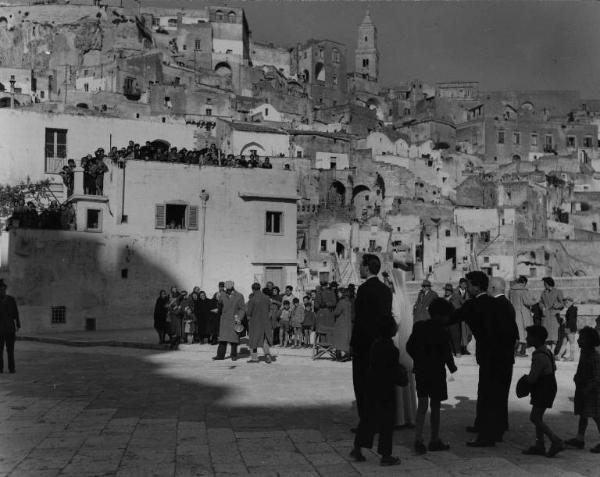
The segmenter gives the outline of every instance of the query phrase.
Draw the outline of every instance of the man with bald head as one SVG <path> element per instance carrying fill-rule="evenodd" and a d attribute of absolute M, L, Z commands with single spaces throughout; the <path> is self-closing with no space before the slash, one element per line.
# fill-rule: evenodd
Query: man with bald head
<path fill-rule="evenodd" d="M 503 433 L 508 429 L 508 398 L 512 377 L 514 361 L 514 349 L 519 337 L 518 328 L 516 322 L 516 312 L 511 302 L 505 295 L 506 285 L 505 280 L 499 277 L 491 277 L 488 292 L 495 299 L 497 311 L 496 320 L 492 323 L 493 339 L 491 352 L 494 360 L 495 394 L 498 399 L 495 414 L 498 418 L 497 425 L 498 433 L 497 438 L 501 441 Z"/>

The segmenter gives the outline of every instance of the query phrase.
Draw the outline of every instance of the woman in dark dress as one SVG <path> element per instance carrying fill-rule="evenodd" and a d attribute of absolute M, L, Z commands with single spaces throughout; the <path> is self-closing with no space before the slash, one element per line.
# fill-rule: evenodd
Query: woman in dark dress
<path fill-rule="evenodd" d="M 169 302 L 169 298 L 165 290 L 161 290 L 159 296 L 156 301 L 154 311 L 154 327 L 158 334 L 159 338 L 159 343 L 161 344 L 165 343 L 166 326 L 166 321 L 167 313 Z"/>
<path fill-rule="evenodd" d="M 214 321 L 213 317 L 214 313 L 212 310 L 219 308 L 215 299 L 209 299 L 204 291 L 200 291 L 199 295 L 199 299 L 196 303 L 195 313 L 197 317 L 197 331 L 200 344 L 204 344 L 205 340 L 210 340 L 211 334 L 211 321 Z"/>

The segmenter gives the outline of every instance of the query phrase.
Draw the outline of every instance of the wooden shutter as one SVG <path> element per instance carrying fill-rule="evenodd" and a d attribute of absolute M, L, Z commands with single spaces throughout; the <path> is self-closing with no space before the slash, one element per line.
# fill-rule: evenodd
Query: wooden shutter
<path fill-rule="evenodd" d="M 190 205 L 189 207 L 188 205 L 188 219 L 187 223 L 188 223 L 187 229 L 190 230 L 198 230 L 198 206 L 194 206 Z"/>
<path fill-rule="evenodd" d="M 155 209 L 155 228 L 158 229 L 165 229 L 166 227 L 166 205 L 164 204 L 156 204 Z"/>

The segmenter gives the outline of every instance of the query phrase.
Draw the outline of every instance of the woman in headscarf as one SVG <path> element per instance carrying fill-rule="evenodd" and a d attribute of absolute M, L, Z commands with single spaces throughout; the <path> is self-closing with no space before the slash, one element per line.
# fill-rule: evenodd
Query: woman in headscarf
<path fill-rule="evenodd" d="M 394 341 L 400 352 L 400 362 L 408 371 L 409 382 L 407 386 L 403 387 L 397 387 L 397 402 L 396 425 L 402 427 L 413 427 L 415 420 L 417 403 L 416 396 L 416 387 L 413 372 L 412 374 L 413 363 L 411 358 L 406 351 L 406 344 L 411 334 L 413 325 L 412 312 L 405 283 L 405 275 L 402 270 L 394 268 L 391 272 L 391 282 L 393 285 L 393 294 L 392 309 L 398 328 Z"/>
<path fill-rule="evenodd" d="M 333 332 L 332 343 L 336 351 L 336 360 L 341 361 L 346 361 L 350 359 L 348 355 L 350 346 L 350 341 L 352 330 L 352 304 L 349 297 L 348 289 L 338 289 L 338 296 L 339 300 L 334 311 L 335 321 Z"/>
<path fill-rule="evenodd" d="M 200 340 L 200 344 L 204 344 L 205 340 L 209 341 L 211 336 L 211 321 L 213 318 L 214 310 L 219 308 L 216 299 L 209 299 L 204 291 L 200 291 L 199 295 L 199 299 L 197 303 L 197 313 L 196 313 L 198 324 L 197 332 Z"/>
<path fill-rule="evenodd" d="M 161 290 L 155 304 L 154 313 L 154 327 L 158 334 L 159 338 L 159 344 L 165 343 L 165 337 L 167 324 L 166 322 L 169 300 L 169 298 L 165 290 Z"/>

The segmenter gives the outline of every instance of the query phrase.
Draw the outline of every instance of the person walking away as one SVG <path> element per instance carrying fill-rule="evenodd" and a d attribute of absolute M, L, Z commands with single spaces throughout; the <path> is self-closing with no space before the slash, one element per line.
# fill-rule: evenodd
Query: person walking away
<path fill-rule="evenodd" d="M 558 339 L 559 321 L 559 313 L 564 307 L 564 301 L 562 291 L 556 288 L 553 278 L 549 277 L 543 277 L 544 289 L 539 301 L 543 311 L 542 327 L 543 325 L 548 332 L 548 344 L 549 348 L 553 353 Z"/>
<path fill-rule="evenodd" d="M 165 344 L 165 338 L 167 323 L 166 321 L 169 303 L 169 298 L 165 290 L 161 290 L 157 299 L 155 303 L 154 314 L 154 327 L 158 334 L 159 340 L 159 344 Z"/>
<path fill-rule="evenodd" d="M 429 305 L 434 299 L 438 297 L 437 293 L 431 290 L 431 283 L 428 279 L 422 281 L 422 287 L 417 296 L 417 298 L 413 308 L 413 318 L 414 322 L 428 320 L 430 317 L 427 310 L 428 310 Z"/>
<path fill-rule="evenodd" d="M 380 335 L 381 324 L 393 319 L 392 312 L 392 294 L 389 288 L 379 280 L 377 276 L 381 268 L 380 258 L 373 254 L 363 254 L 360 265 L 360 275 L 365 281 L 359 286 L 355 302 L 355 322 L 351 337 L 351 347 L 353 351 L 352 369 L 353 383 L 359 420 L 359 424 L 356 432 L 354 448 L 350 455 L 356 461 L 361 461 L 365 459 L 360 451 L 361 443 L 368 443 L 371 432 L 373 419 L 373 410 L 370 405 L 369 398 L 371 387 L 369 380 L 370 353 L 372 344 Z M 321 303 L 318 295 L 317 302 Z M 317 320 L 321 319 L 318 314 Z"/>
<path fill-rule="evenodd" d="M 565 333 L 565 337 L 563 338 L 561 346 L 557 354 L 557 359 L 561 359 L 565 361 L 574 361 L 577 332 L 578 328 L 577 327 L 578 309 L 574 304 L 574 300 L 568 296 L 564 301 L 566 309 L 564 323 Z M 568 351 L 570 357 L 566 357 Z"/>
<path fill-rule="evenodd" d="M 292 332 L 293 342 L 293 347 L 297 349 L 301 347 L 300 346 L 302 341 L 302 326 L 304 319 L 304 307 L 301 306 L 298 298 L 293 298 L 293 302 L 292 311 L 290 322 L 290 327 Z"/>
<path fill-rule="evenodd" d="M 519 338 L 514 307 L 505 295 L 506 284 L 504 279 L 497 277 L 491 277 L 488 292 L 493 297 L 496 304 L 497 317 L 492 323 L 492 347 L 491 352 L 493 356 L 492 362 L 494 391 L 490 395 L 495 401 L 496 410 L 493 416 L 497 429 L 495 437 L 497 441 L 502 441 L 503 433 L 509 429 L 508 416 L 508 403 L 514 363 L 514 350 Z"/>
<path fill-rule="evenodd" d="M 0 279 L 0 373 L 4 372 L 4 348 L 6 345 L 9 372 L 14 374 L 16 371 L 14 350 L 16 338 L 16 333 L 21 327 L 17 305 L 15 299 L 11 296 L 6 294 L 7 286 L 3 279 Z"/>
<path fill-rule="evenodd" d="M 347 289 L 342 289 L 338 291 L 339 296 L 339 300 L 334 311 L 335 321 L 335 325 L 333 331 L 332 343 L 336 351 L 336 361 L 349 361 L 350 342 L 352 331 L 352 305 L 349 297 L 349 293 Z"/>
<path fill-rule="evenodd" d="M 574 377 L 575 387 L 574 414 L 579 416 L 577 437 L 565 441 L 567 445 L 580 449 L 585 448 L 585 435 L 590 417 L 595 421 L 598 430 L 600 433 L 600 354 L 596 348 L 600 345 L 600 337 L 594 328 L 585 327 L 579 331 L 578 342 L 581 352 L 576 373 Z M 600 443 L 589 450 L 593 453 L 600 453 Z"/>
<path fill-rule="evenodd" d="M 499 401 L 492 395 L 495 391 L 493 373 L 495 369 L 492 365 L 494 358 L 492 351 L 494 338 L 492 324 L 497 318 L 497 304 L 493 298 L 487 294 L 489 282 L 488 276 L 484 272 L 478 271 L 473 271 L 466 274 L 468 294 L 472 297 L 459 309 L 454 311 L 450 323 L 465 321 L 471 329 L 476 342 L 475 358 L 479 368 L 476 414 L 474 425 L 467 427 L 467 431 L 479 434 L 475 440 L 466 444 L 472 447 L 490 447 L 494 446 L 500 432 L 496 427 L 496 418 L 494 414 L 499 411 L 495 406 Z"/>
<path fill-rule="evenodd" d="M 429 446 L 429 451 L 445 451 L 451 447 L 442 441 L 439 434 L 440 428 L 440 414 L 441 402 L 448 399 L 446 376 L 446 366 L 452 374 L 457 370 L 454 360 L 450 342 L 450 337 L 446 325 L 455 308 L 445 299 L 437 298 L 429 306 L 429 313 L 431 319 L 415 323 L 412 332 L 406 346 L 407 351 L 413 360 L 418 402 L 416 421 L 414 449 L 419 456 L 428 452 L 423 439 L 423 429 L 428 406 L 431 410 L 431 432 Z"/>
<path fill-rule="evenodd" d="M 462 344 L 462 323 L 456 323 L 449 326 L 448 325 L 448 329 L 452 351 L 455 356 L 459 356 L 461 354 Z M 443 299 L 445 300 L 453 306 L 453 309 L 457 309 L 461 306 L 455 306 L 455 298 L 454 289 L 451 283 L 447 283 L 444 287 L 444 295 Z"/>
<path fill-rule="evenodd" d="M 377 336 L 371 346 L 369 357 L 368 381 L 370 386 L 370 391 L 368 397 L 368 403 L 371 413 L 369 427 L 360 429 L 355 438 L 354 445 L 351 455 L 358 462 L 366 460 L 360 449 L 373 447 L 374 434 L 379 434 L 377 452 L 381 455 L 380 466 L 391 466 L 400 464 L 400 459 L 392 455 L 394 425 L 396 410 L 396 387 L 399 383 L 399 351 L 394 344 L 392 339 L 396 334 L 397 326 L 392 316 L 377 324 L 378 329 Z"/>
<path fill-rule="evenodd" d="M 517 280 L 510 285 L 509 298 L 515 310 L 516 322 L 519 334 L 518 347 L 516 351 L 516 356 L 521 357 L 526 357 L 526 329 L 534 324 L 531 308 L 535 305 L 536 301 L 527 288 L 528 279 L 524 276 L 520 275 Z"/>
<path fill-rule="evenodd" d="M 221 295 L 222 309 L 219 332 L 219 343 L 216 356 L 212 360 L 221 360 L 225 359 L 227 345 L 229 342 L 231 349 L 231 357 L 232 361 L 237 361 L 237 347 L 240 341 L 240 337 L 235 328 L 240 325 L 245 315 L 245 302 L 243 296 L 235 290 L 233 281 L 225 281 L 225 293 Z"/>
<path fill-rule="evenodd" d="M 534 424 L 536 432 L 536 444 L 521 452 L 526 455 L 539 455 L 553 457 L 565 448 L 563 441 L 557 437 L 543 419 L 545 411 L 551 408 L 557 393 L 556 366 L 553 353 L 546 347 L 547 332 L 544 327 L 534 325 L 526 328 L 528 346 L 534 347 L 530 372 L 526 379 L 530 387 L 531 398 L 530 403 L 532 407 L 530 421 Z M 545 449 L 544 436 L 548 437 L 551 441 L 551 446 L 547 454 Z"/>
<path fill-rule="evenodd" d="M 280 313 L 278 326 L 279 330 L 279 347 L 287 347 L 290 345 L 289 338 L 289 333 L 291 317 L 292 312 L 289 300 L 284 300 Z"/>
<path fill-rule="evenodd" d="M 248 302 L 246 309 L 246 315 L 248 319 L 249 331 L 249 347 L 251 350 L 251 359 L 247 362 L 252 363 L 259 363 L 257 352 L 259 347 L 263 348 L 266 363 L 271 363 L 270 347 L 272 344 L 273 332 L 273 325 L 271 320 L 270 311 L 271 302 L 268 296 L 261 292 L 261 287 L 259 283 L 253 283 L 252 288 L 253 292 L 251 297 Z"/>

